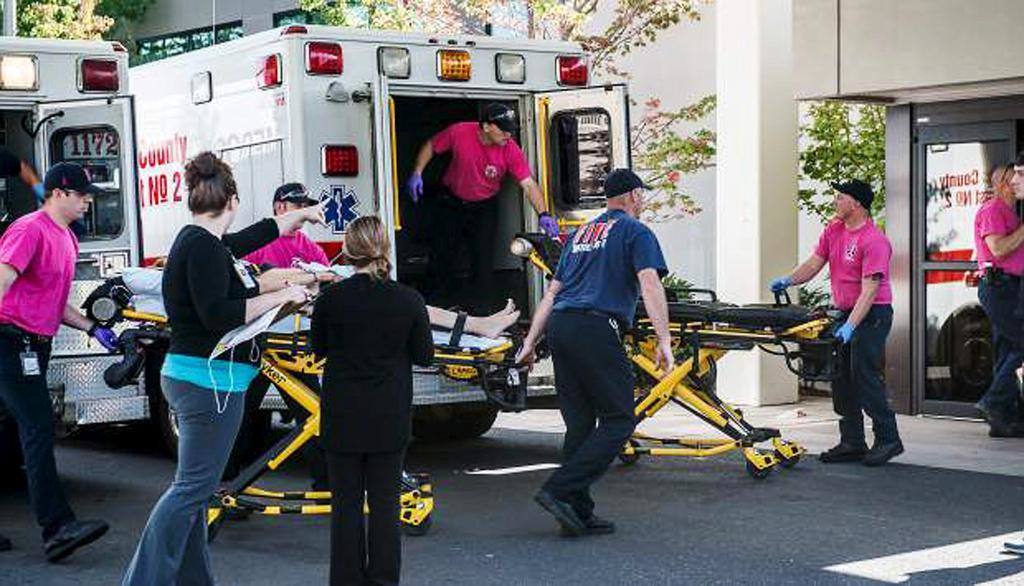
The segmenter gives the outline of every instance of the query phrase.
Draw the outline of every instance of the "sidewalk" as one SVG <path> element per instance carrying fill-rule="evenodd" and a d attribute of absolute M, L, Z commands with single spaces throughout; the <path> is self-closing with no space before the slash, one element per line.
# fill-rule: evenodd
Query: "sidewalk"
<path fill-rule="evenodd" d="M 1024 438 L 988 438 L 988 427 L 984 422 L 931 417 L 898 415 L 898 422 L 906 452 L 894 461 L 900 464 L 1024 477 Z M 743 407 L 744 417 L 755 426 L 781 428 L 784 438 L 799 442 L 815 455 L 831 447 L 838 440 L 837 417 L 833 412 L 830 398 L 804 398 L 797 404 L 762 407 Z M 657 436 L 706 435 L 716 438 L 716 432 L 679 407 L 670 404 L 654 418 L 643 423 L 640 428 L 644 433 Z M 564 429 L 559 413 L 553 410 L 539 410 L 516 414 L 501 413 L 494 426 L 508 429 L 563 433 Z"/>

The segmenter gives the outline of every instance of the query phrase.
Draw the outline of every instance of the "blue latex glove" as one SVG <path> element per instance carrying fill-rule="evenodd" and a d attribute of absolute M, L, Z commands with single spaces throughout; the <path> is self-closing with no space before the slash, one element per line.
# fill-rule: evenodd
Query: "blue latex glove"
<path fill-rule="evenodd" d="M 37 183 L 32 186 L 32 189 L 36 197 L 39 202 L 44 202 L 45 192 L 44 187 L 42 183 Z"/>
<path fill-rule="evenodd" d="M 848 344 L 852 338 L 854 331 L 856 326 L 855 326 L 848 322 L 846 322 L 834 332 L 835 337 L 841 340 L 844 344 Z"/>
<path fill-rule="evenodd" d="M 770 290 L 774 293 L 779 293 L 785 290 L 792 285 L 792 279 L 788 276 L 773 279 L 770 284 Z"/>
<path fill-rule="evenodd" d="M 118 344 L 119 340 L 117 334 L 113 332 L 110 328 L 99 326 L 94 326 L 88 333 L 109 351 L 116 351 L 118 348 Z"/>
<path fill-rule="evenodd" d="M 422 176 L 417 173 L 413 173 L 407 180 L 406 186 L 414 204 L 417 204 L 422 197 L 423 191 L 423 183 Z"/>
<path fill-rule="evenodd" d="M 557 221 L 549 212 L 543 212 L 539 217 L 539 225 L 543 232 L 549 237 L 553 239 L 557 238 L 559 234 L 559 229 Z"/>

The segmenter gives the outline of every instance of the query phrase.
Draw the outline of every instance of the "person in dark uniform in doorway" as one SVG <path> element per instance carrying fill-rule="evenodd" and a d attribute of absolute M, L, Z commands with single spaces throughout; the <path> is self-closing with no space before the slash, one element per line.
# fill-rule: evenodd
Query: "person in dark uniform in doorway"
<path fill-rule="evenodd" d="M 1014 165 L 998 165 L 991 174 L 992 197 L 982 204 L 975 216 L 974 227 L 975 250 L 981 276 L 978 286 L 979 300 L 990 322 L 995 356 L 992 381 L 986 392 L 976 405 L 990 425 L 989 435 L 993 437 L 1012 437 L 1020 435 L 1019 408 L 1021 389 L 1017 374 L 1024 360 L 1024 316 L 1021 312 L 1021 280 L 1024 270 L 1024 227 L 1015 210 L 1018 199 L 1024 198 L 1024 156 L 1018 159 L 1020 171 L 1015 171 Z"/>
<path fill-rule="evenodd" d="M 414 204 L 423 197 L 423 172 L 435 154 L 451 153 L 451 160 L 444 174 L 439 190 L 433 198 L 436 205 L 435 221 L 432 230 L 432 251 L 429 271 L 437 306 L 463 302 L 472 313 L 489 315 L 494 309 L 493 277 L 496 233 L 498 226 L 498 192 L 506 173 L 516 180 L 538 215 L 540 228 L 551 237 L 558 237 L 558 224 L 548 209 L 538 184 L 532 177 L 528 162 L 513 136 L 518 131 L 515 111 L 501 103 L 493 103 L 486 106 L 479 122 L 462 122 L 451 125 L 421 146 L 406 185 Z M 463 242 L 467 242 L 470 252 L 472 290 L 456 293 L 453 281 L 453 269 Z"/>
<path fill-rule="evenodd" d="M 834 410 L 840 417 L 840 443 L 819 456 L 823 463 L 860 462 L 869 466 L 879 466 L 904 452 L 894 413 L 888 402 L 882 366 L 886 342 L 892 323 L 892 296 L 889 277 L 892 250 L 889 240 L 872 222 L 870 210 L 874 195 L 871 185 L 856 179 L 842 183 L 834 183 L 837 218 L 824 229 L 813 255 L 790 274 L 772 281 L 768 287 L 775 293 L 809 281 L 827 264 L 829 268 L 832 301 L 843 314 L 843 322 L 834 335 L 842 341 L 839 378 L 832 383 Z M 869 451 L 866 444 L 863 413 L 867 413 L 873 423 L 874 445 Z"/>
<path fill-rule="evenodd" d="M 552 354 L 559 405 L 566 427 L 562 465 L 545 483 L 534 499 L 557 519 L 565 534 L 571 536 L 614 532 L 614 524 L 595 515 L 589 487 L 601 477 L 634 430 L 634 372 L 621 341 L 622 332 L 632 324 L 640 295 L 657 336 L 657 364 L 663 373 L 674 368 L 665 292 L 660 279 L 668 272 L 658 241 L 652 231 L 637 219 L 643 208 L 645 184 L 631 170 L 615 169 L 605 178 L 606 211 L 574 232 L 564 248 L 557 271 L 537 309 L 517 361 L 532 363 L 535 357 L 535 346 L 545 329 Z"/>

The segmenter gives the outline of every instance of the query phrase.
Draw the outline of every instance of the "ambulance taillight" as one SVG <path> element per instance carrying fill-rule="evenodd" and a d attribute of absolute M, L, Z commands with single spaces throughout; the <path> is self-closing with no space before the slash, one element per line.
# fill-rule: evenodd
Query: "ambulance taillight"
<path fill-rule="evenodd" d="M 359 171 L 358 154 L 358 149 L 353 145 L 324 145 L 322 148 L 321 171 L 324 176 L 341 177 L 350 177 L 357 176 Z"/>
<path fill-rule="evenodd" d="M 0 56 L 0 90 L 36 90 L 38 86 L 38 71 L 37 62 L 35 56 L 15 55 Z"/>
<path fill-rule="evenodd" d="M 558 56 L 557 62 L 558 81 L 560 85 L 567 86 L 586 86 L 588 81 L 588 64 L 586 58 L 582 56 Z"/>
<path fill-rule="evenodd" d="M 110 59 L 101 59 L 88 58 L 80 60 L 80 65 L 78 85 L 80 92 L 116 92 L 119 88 L 119 82 L 118 61 Z"/>
<path fill-rule="evenodd" d="M 439 79 L 449 81 L 469 81 L 471 77 L 471 58 L 468 51 L 460 50 L 439 50 L 437 54 L 437 74 Z"/>
<path fill-rule="evenodd" d="M 411 58 L 408 49 L 397 47 L 381 47 L 378 52 L 379 68 L 382 73 L 389 78 L 396 79 L 406 79 L 410 77 L 411 71 Z"/>
<path fill-rule="evenodd" d="M 340 75 L 343 71 L 343 53 L 341 44 L 326 42 L 310 42 L 306 44 L 305 51 L 306 72 L 315 75 Z"/>
<path fill-rule="evenodd" d="M 281 31 L 281 36 L 291 35 L 296 34 L 307 34 L 308 30 L 305 26 L 299 25 L 290 25 Z"/>
<path fill-rule="evenodd" d="M 257 75 L 257 81 L 259 89 L 265 89 L 277 87 L 282 84 L 282 74 L 281 59 L 278 54 L 273 54 L 264 57 Z"/>

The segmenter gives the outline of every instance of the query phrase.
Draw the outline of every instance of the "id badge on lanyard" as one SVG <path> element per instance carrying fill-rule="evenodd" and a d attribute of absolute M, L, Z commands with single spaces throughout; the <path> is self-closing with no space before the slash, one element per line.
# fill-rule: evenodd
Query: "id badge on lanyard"
<path fill-rule="evenodd" d="M 27 342 L 24 351 L 19 355 L 23 376 L 37 376 L 41 374 L 40 364 L 38 355 L 31 347 Z"/>
<path fill-rule="evenodd" d="M 257 284 L 247 269 L 244 262 L 237 259 L 233 261 L 233 266 L 243 285 L 248 290 L 257 288 Z"/>

